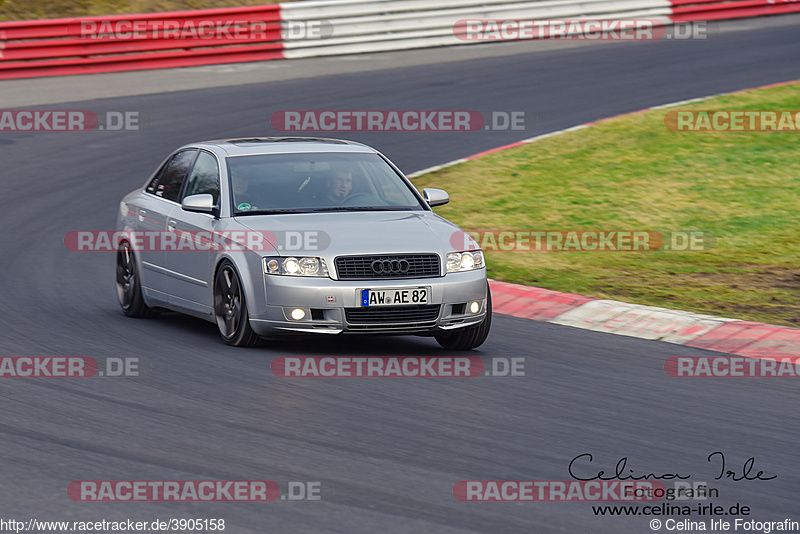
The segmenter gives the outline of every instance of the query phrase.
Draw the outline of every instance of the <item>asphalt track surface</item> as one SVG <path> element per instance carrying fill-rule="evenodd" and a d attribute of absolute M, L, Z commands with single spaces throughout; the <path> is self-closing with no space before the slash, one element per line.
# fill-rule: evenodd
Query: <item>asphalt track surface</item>
<path fill-rule="evenodd" d="M 595 470 L 610 472 L 623 456 L 636 474 L 687 474 L 720 490 L 714 504 L 750 506 L 752 520 L 800 520 L 797 450 L 800 396 L 793 380 L 673 379 L 664 374 L 663 363 L 668 356 L 710 354 L 689 348 L 568 328 L 497 315 L 489 341 L 472 355 L 484 357 L 525 357 L 526 376 L 517 378 L 431 379 L 281 379 L 269 370 L 274 357 L 292 355 L 447 355 L 432 340 L 421 338 L 344 338 L 279 342 L 255 350 L 225 347 L 211 324 L 172 313 L 153 320 L 130 320 L 120 313 L 114 295 L 112 254 L 68 252 L 61 240 L 69 230 L 112 228 L 119 198 L 142 183 L 168 152 L 183 143 L 200 139 L 276 134 L 269 125 L 270 113 L 283 109 L 430 109 L 523 110 L 536 119 L 524 132 L 346 134 L 379 148 L 408 172 L 548 131 L 672 101 L 800 78 L 800 32 L 794 23 L 725 31 L 706 41 L 617 43 L 520 53 L 518 48 L 498 44 L 489 56 L 446 63 L 397 66 L 296 79 L 39 106 L 43 109 L 136 110 L 149 117 L 149 127 L 139 132 L 1 134 L 2 190 L 0 197 L 0 354 L 10 356 L 139 357 L 146 372 L 137 378 L 3 379 L 0 383 L 0 499 L 3 519 L 84 521 L 133 519 L 224 518 L 227 532 L 453 533 L 458 532 L 650 532 L 650 517 L 596 517 L 589 503 L 464 503 L 453 498 L 453 485 L 460 480 L 569 480 L 568 463 L 580 453 L 593 453 Z M 87 503 L 70 501 L 65 490 L 72 480 L 210 480 L 324 481 L 334 489 L 317 502 L 227 503 Z M 705 460 L 711 452 L 724 451 L 728 468 L 739 473 L 748 457 L 773 481 L 717 479 L 719 467 Z M 86 77 L 87 88 L 112 78 Z M 709 517 L 693 514 L 687 519 L 709 523 Z"/>

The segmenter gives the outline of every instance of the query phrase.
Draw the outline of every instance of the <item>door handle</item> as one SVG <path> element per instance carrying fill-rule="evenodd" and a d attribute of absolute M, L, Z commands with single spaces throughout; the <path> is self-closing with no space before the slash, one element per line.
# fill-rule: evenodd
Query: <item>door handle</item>
<path fill-rule="evenodd" d="M 168 225 L 168 230 L 171 231 L 175 231 L 175 229 L 177 225 L 177 221 L 173 220 L 169 220 Z"/>
<path fill-rule="evenodd" d="M 143 222 L 145 220 L 147 212 L 144 210 L 139 210 L 138 216 L 138 220 L 141 222 Z"/>

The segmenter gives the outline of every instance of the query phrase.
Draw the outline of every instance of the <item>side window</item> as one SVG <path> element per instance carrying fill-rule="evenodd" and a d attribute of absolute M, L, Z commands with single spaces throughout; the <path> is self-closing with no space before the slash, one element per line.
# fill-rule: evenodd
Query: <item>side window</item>
<path fill-rule="evenodd" d="M 186 191 L 184 196 L 199 194 L 211 194 L 215 205 L 217 205 L 220 191 L 219 170 L 216 158 L 208 152 L 201 151 L 198 156 L 189 179 Z"/>
<path fill-rule="evenodd" d="M 196 148 L 180 152 L 171 158 L 151 182 L 145 190 L 163 198 L 177 202 L 178 200 L 183 182 L 186 177 L 197 152 Z"/>
<path fill-rule="evenodd" d="M 160 168 L 146 188 L 146 192 L 153 194 L 156 194 L 157 188 L 159 181 L 164 173 L 165 170 L 171 161 L 171 158 L 161 166 L 163 167 Z"/>

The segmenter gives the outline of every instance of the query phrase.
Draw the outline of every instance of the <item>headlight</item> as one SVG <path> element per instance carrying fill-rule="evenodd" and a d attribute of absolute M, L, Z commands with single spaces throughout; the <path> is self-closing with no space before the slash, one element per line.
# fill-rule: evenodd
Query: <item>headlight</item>
<path fill-rule="evenodd" d="M 279 257 L 263 257 L 264 265 L 264 272 L 267 274 L 300 276 L 309 276 L 328 277 L 329 275 L 325 261 L 321 258 L 313 257 L 289 257 L 285 258 Z"/>
<path fill-rule="evenodd" d="M 446 262 L 447 264 L 447 273 L 473 270 L 483 268 L 484 266 L 484 261 L 482 251 L 470 251 L 468 252 L 451 252 L 447 254 Z"/>

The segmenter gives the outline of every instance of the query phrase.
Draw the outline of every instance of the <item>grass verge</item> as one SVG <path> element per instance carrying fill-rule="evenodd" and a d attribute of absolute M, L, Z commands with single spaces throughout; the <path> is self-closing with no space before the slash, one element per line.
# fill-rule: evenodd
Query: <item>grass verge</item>
<path fill-rule="evenodd" d="M 605 298 L 784 325 L 800 326 L 800 132 L 674 132 L 664 125 L 666 109 L 627 116 L 450 167 L 415 179 L 417 187 L 442 187 L 451 194 L 451 203 L 435 210 L 467 230 L 555 231 L 585 230 L 700 231 L 715 238 L 713 249 L 700 251 L 597 252 L 581 251 L 537 252 L 486 250 L 490 278 Z M 722 96 L 674 108 L 682 110 L 800 110 L 800 83 Z"/>

